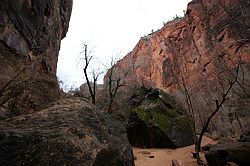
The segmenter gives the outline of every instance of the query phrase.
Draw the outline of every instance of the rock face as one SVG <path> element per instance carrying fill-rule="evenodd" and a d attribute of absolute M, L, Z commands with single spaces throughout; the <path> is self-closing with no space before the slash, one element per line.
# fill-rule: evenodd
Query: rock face
<path fill-rule="evenodd" d="M 85 83 L 81 85 L 79 89 L 79 91 L 84 98 L 86 98 L 90 99 L 91 97 L 89 90 L 89 88 L 87 84 L 88 83 Z M 96 84 L 96 93 L 95 91 L 97 97 L 101 92 L 99 91 L 102 91 L 103 87 L 103 84 Z M 92 83 L 90 83 L 93 90 L 93 88 L 94 84 Z"/>
<path fill-rule="evenodd" d="M 205 155 L 208 165 L 215 166 L 226 166 L 227 164 L 227 162 L 232 162 L 238 164 L 236 165 L 245 166 L 250 165 L 250 158 L 249 160 L 250 152 L 250 143 L 248 142 L 228 142 L 226 143 L 217 144 L 213 146 L 208 150 L 210 151 L 205 154 Z"/>
<path fill-rule="evenodd" d="M 115 65 L 116 70 L 115 77 L 119 77 L 126 82 L 127 89 L 137 85 L 142 85 L 161 89 L 173 96 L 184 106 L 186 105 L 185 92 L 184 85 L 191 96 L 193 106 L 196 110 L 198 127 L 204 124 L 204 120 L 216 107 L 216 100 L 221 101 L 223 92 L 229 87 L 237 72 L 237 66 L 240 66 L 238 80 L 229 95 L 229 99 L 223 106 L 223 111 L 220 111 L 214 119 L 209 130 L 216 132 L 223 136 L 234 135 L 238 135 L 244 130 L 249 130 L 250 118 L 250 101 L 249 96 L 250 72 L 250 21 L 249 17 L 250 13 L 250 5 L 249 1 L 226 0 L 222 2 L 213 0 L 209 1 L 193 0 L 188 5 L 186 14 L 183 18 L 174 20 L 169 22 L 160 30 L 141 38 L 133 50 Z"/>
<path fill-rule="evenodd" d="M 174 148 L 186 146 L 193 144 L 193 138 L 191 126 L 188 119 L 184 114 L 185 112 L 177 107 L 174 102 L 174 100 L 161 91 L 156 89 L 151 89 L 141 88 L 132 96 L 130 100 L 132 108 L 128 121 L 128 125 L 127 129 L 128 139 L 132 146 L 141 147 L 156 148 Z"/>
<path fill-rule="evenodd" d="M 0 163 L 3 165 L 88 165 L 127 166 L 134 165 L 132 150 L 126 137 L 126 130 L 122 125 L 112 119 L 103 112 L 94 108 L 94 107 L 84 100 L 79 98 L 70 98 L 57 101 L 54 106 L 39 112 L 6 120 L 0 121 Z"/>
<path fill-rule="evenodd" d="M 1 113 L 0 117 L 6 117 L 18 115 L 39 110 L 47 103 L 58 99 L 59 95 L 59 90 L 56 75 L 57 62 L 61 39 L 66 36 L 71 13 L 72 4 L 72 0 L 1 0 L 0 7 L 0 91 L 0 109 Z M 7 115 L 4 110 L 10 110 Z"/>

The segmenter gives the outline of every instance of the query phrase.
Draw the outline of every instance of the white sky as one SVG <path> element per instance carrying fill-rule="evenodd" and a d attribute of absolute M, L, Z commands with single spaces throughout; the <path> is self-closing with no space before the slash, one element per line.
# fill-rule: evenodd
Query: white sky
<path fill-rule="evenodd" d="M 57 74 L 60 80 L 62 80 L 67 88 L 74 87 L 78 87 L 85 82 L 80 65 L 77 66 L 82 49 L 83 43 L 89 44 L 89 49 L 93 49 L 92 55 L 97 58 L 91 62 L 93 68 L 97 68 L 101 63 L 106 64 L 110 62 L 112 56 L 116 56 L 118 53 L 122 57 L 124 56 L 133 49 L 141 37 L 151 33 L 152 29 L 156 30 L 161 28 L 163 26 L 163 22 L 170 20 L 177 14 L 178 15 L 183 16 L 183 10 L 186 10 L 187 4 L 190 0 L 172 0 L 170 1 L 164 0 L 88 0 L 74 0 L 72 14 L 68 34 L 67 32 L 67 37 L 62 40 L 58 63 Z M 102 83 L 102 78 L 98 81 Z"/>

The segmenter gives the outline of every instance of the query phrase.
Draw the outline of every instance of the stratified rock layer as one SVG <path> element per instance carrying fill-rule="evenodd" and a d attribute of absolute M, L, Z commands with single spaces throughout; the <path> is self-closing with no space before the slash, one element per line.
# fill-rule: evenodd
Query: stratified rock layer
<path fill-rule="evenodd" d="M 121 124 L 113 120 L 106 114 L 102 111 L 95 109 L 94 107 L 84 100 L 79 98 L 70 98 L 66 99 L 62 99 L 54 103 L 55 105 L 49 108 L 36 113 L 18 117 L 11 119 L 0 121 L 0 161 L 1 165 L 74 165 L 119 166 L 130 166 L 134 165 L 132 150 L 127 139 L 126 130 Z"/>
<path fill-rule="evenodd" d="M 249 97 L 250 91 L 250 41 L 250 21 L 249 17 L 250 13 L 250 5 L 249 1 L 241 1 L 233 0 L 221 1 L 213 0 L 209 1 L 201 0 L 193 0 L 188 5 L 186 15 L 182 18 L 178 18 L 169 22 L 160 30 L 141 38 L 133 50 L 115 65 L 116 68 L 115 77 L 119 77 L 126 82 L 126 88 L 131 89 L 137 85 L 142 85 L 161 89 L 171 95 L 184 106 L 187 105 L 186 100 L 185 88 L 190 95 L 193 106 L 197 112 L 197 126 L 198 130 L 205 122 L 204 120 L 216 107 L 216 100 L 221 101 L 222 99 L 221 94 L 226 91 L 236 72 L 237 66 L 240 65 L 238 80 L 233 89 L 228 96 L 229 100 L 223 105 L 223 110 L 216 115 L 209 130 L 217 131 L 221 136 L 238 135 L 244 130 L 249 130 L 250 118 L 250 101 Z"/>
<path fill-rule="evenodd" d="M 0 7 L 0 92 L 0 106 L 1 116 L 5 117 L 18 115 L 39 110 L 47 103 L 58 99 L 59 95 L 59 90 L 56 76 L 57 62 L 61 39 L 66 35 L 70 18 L 72 6 L 72 0 L 1 0 Z M 10 110 L 7 115 L 4 110 Z"/>

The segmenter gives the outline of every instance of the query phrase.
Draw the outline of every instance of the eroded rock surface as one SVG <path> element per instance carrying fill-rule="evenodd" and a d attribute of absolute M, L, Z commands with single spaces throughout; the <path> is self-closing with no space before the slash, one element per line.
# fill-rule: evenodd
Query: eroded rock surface
<path fill-rule="evenodd" d="M 48 103 L 59 98 L 59 89 L 56 76 L 57 62 L 61 39 L 66 36 L 66 33 L 68 29 L 72 6 L 72 0 L 1 0 L 0 7 L 0 91 L 0 118 L 4 118 L 8 117 L 36 111 L 42 108 Z"/>
<path fill-rule="evenodd" d="M 94 165 L 98 166 L 102 165 L 113 166 L 130 166 L 134 165 L 132 150 L 127 139 L 126 130 L 121 124 L 113 120 L 106 114 L 102 111 L 96 109 L 90 104 L 84 100 L 79 98 L 70 98 L 66 99 L 62 99 L 54 103 L 55 105 L 49 108 L 36 113 L 18 117 L 11 119 L 0 121 L 0 161 L 1 165 Z"/>

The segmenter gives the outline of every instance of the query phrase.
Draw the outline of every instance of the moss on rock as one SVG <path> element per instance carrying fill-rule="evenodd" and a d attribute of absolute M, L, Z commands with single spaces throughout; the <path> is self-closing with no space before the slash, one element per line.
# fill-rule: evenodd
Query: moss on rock
<path fill-rule="evenodd" d="M 136 107 L 132 108 L 131 115 L 139 117 L 137 118 L 132 117 L 131 119 L 138 119 L 144 122 L 146 127 L 145 131 L 150 130 L 153 126 L 158 128 L 177 146 L 175 147 L 180 147 L 189 145 L 193 143 L 192 134 L 192 130 L 190 124 L 190 122 L 183 111 L 183 110 L 178 108 L 173 98 L 162 91 L 155 89 L 151 89 L 146 93 L 142 93 L 145 95 L 143 100 L 139 104 L 138 102 Z M 132 121 L 134 120 L 129 120 L 133 124 L 132 125 L 137 123 Z M 149 134 L 145 134 L 146 137 Z M 158 132 L 153 132 L 156 133 Z M 144 138 L 147 139 L 149 138 Z"/>
<path fill-rule="evenodd" d="M 180 132 L 192 132 L 190 125 L 190 122 L 187 117 L 184 116 L 179 114 L 178 113 L 176 110 L 172 109 L 167 110 L 163 110 L 158 108 L 152 108 L 144 109 L 144 108 L 139 106 L 133 109 L 132 108 L 132 112 L 136 113 L 140 119 L 144 121 L 146 125 L 153 125 L 157 126 L 163 131 L 167 134 L 171 134 L 173 127 L 173 123 L 176 127 L 176 130 Z"/>

